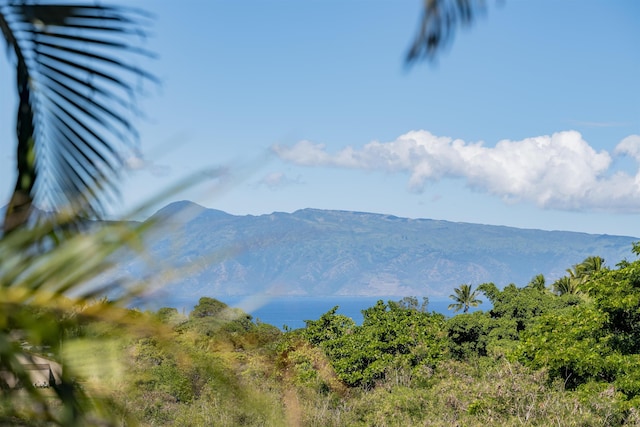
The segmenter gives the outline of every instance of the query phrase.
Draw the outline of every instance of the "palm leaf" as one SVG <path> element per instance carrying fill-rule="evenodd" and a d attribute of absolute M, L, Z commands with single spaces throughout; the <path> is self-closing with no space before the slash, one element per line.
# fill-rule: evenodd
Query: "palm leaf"
<path fill-rule="evenodd" d="M 141 288 L 132 282 L 113 303 L 95 302 L 94 298 L 105 295 L 108 291 L 120 288 L 121 284 L 111 280 L 95 285 L 90 284 L 99 275 L 111 267 L 110 257 L 124 246 L 138 247 L 141 235 L 150 225 L 113 224 L 96 229 L 90 234 L 77 233 L 56 246 L 44 251 L 25 250 L 35 241 L 40 241 L 55 228 L 73 219 L 73 215 L 59 216 L 28 229 L 18 230 L 0 239 L 0 359 L 0 397 L 3 403 L 0 413 L 0 424 L 15 423 L 19 419 L 65 425 L 87 425 L 89 414 L 99 415 L 105 425 L 116 425 L 111 406 L 104 405 L 85 387 L 78 387 L 75 378 L 77 364 L 65 359 L 62 349 L 62 341 L 67 345 L 85 342 L 79 337 L 68 337 L 67 332 L 89 322 L 100 321 L 115 325 L 125 334 L 146 326 L 132 318 L 121 306 L 139 294 Z M 49 345 L 47 359 L 61 367 L 60 376 L 49 390 L 42 390 L 35 386 L 27 370 L 27 365 L 34 364 L 34 354 L 11 336 L 20 332 L 24 341 L 36 346 Z M 7 383 L 7 378 L 15 378 L 23 387 L 21 391 Z M 103 338 L 97 337 L 92 341 L 95 348 L 107 344 Z"/>
<path fill-rule="evenodd" d="M 485 0 L 424 0 L 424 7 L 420 27 L 407 54 L 406 61 L 410 63 L 423 59 L 434 61 L 439 53 L 453 38 L 458 26 L 470 25 L 485 8 Z"/>
<path fill-rule="evenodd" d="M 22 1 L 10 1 L 0 5 L 0 28 L 15 63 L 19 98 L 17 136 L 18 175 L 13 197 L 7 209 L 4 230 L 8 232 L 24 223 L 32 204 L 49 210 L 71 205 L 80 215 L 95 217 L 103 214 L 108 202 L 118 198 L 117 182 L 128 154 L 135 149 L 139 137 L 133 124 L 138 112 L 135 102 L 145 80 L 157 83 L 157 79 L 141 67 L 134 65 L 140 58 L 151 58 L 152 54 L 137 45 L 144 38 L 151 17 L 143 11 L 121 6 L 43 3 L 33 4 Z"/>
<path fill-rule="evenodd" d="M 87 232 L 71 233 L 52 246 L 45 237 L 76 219 L 75 212 L 65 210 L 32 226 L 19 229 L 0 238 L 0 374 L 0 425 L 15 425 L 22 420 L 25 425 L 50 425 L 73 426 L 96 425 L 131 425 L 135 420 L 122 417 L 124 409 L 109 400 L 115 391 L 108 384 L 116 375 L 126 373 L 126 365 L 122 358 L 122 343 L 133 337 L 150 336 L 165 342 L 170 338 L 169 330 L 138 312 L 124 308 L 142 300 L 160 284 L 165 273 L 186 275 L 198 268 L 195 264 L 181 269 L 164 271 L 162 265 L 145 252 L 145 244 L 151 233 L 166 232 L 154 219 L 143 222 L 87 222 Z M 33 358 L 39 354 L 60 367 L 59 380 L 51 388 L 42 389 L 33 385 L 27 366 L 37 363 Z M 141 279 L 112 271 L 113 264 L 126 257 L 140 257 L 148 266 L 149 276 Z M 131 216 L 137 216 L 159 202 L 193 185 L 201 179 L 204 172 L 197 172 L 143 204 Z M 205 262 L 217 262 L 225 253 L 211 255 Z M 7 378 L 20 381 L 23 389 L 16 389 L 15 384 L 8 384 Z M 23 343 L 40 349 L 33 353 Z M 34 242 L 47 242 L 40 246 L 34 246 Z"/>
<path fill-rule="evenodd" d="M 476 298 L 477 294 L 477 290 L 472 290 L 472 286 L 467 284 L 461 284 L 459 288 L 454 288 L 455 296 L 453 293 L 448 297 L 456 302 L 451 304 L 448 307 L 449 310 L 453 309 L 456 312 L 462 310 L 466 313 L 470 307 L 476 307 L 483 302 Z"/>

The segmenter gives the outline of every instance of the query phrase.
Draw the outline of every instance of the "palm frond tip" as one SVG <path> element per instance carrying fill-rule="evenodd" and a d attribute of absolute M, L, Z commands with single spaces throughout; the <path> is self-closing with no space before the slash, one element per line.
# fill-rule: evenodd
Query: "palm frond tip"
<path fill-rule="evenodd" d="M 71 204 L 88 216 L 100 216 L 105 210 L 104 199 L 118 196 L 116 183 L 120 176 L 127 154 L 136 147 L 139 137 L 133 122 L 139 114 L 136 104 L 146 82 L 158 83 L 158 79 L 136 63 L 142 58 L 153 58 L 153 53 L 139 46 L 146 36 L 151 15 L 133 8 L 95 4 L 34 4 L 21 1 L 10 1 L 0 5 L 0 28 L 15 65 L 20 102 L 17 119 L 18 176 L 15 193 L 21 195 L 10 202 L 8 216 L 19 200 L 26 210 L 33 204 L 50 209 Z"/>

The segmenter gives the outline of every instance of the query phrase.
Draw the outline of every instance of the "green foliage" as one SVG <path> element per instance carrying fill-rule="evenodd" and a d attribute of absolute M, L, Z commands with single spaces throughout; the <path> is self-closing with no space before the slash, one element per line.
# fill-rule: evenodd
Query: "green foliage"
<path fill-rule="evenodd" d="M 522 336 L 522 342 L 518 347 L 517 351 L 522 361 L 535 369 L 548 368 L 551 378 L 563 378 L 567 387 L 572 388 L 590 378 L 599 378 L 605 380 L 605 360 L 611 353 L 608 343 L 610 337 L 603 328 L 607 317 L 590 305 L 580 305 L 548 313 L 540 317 Z"/>
<path fill-rule="evenodd" d="M 319 347 L 313 346 L 306 340 L 298 336 L 293 335 L 281 342 L 280 350 L 278 354 L 278 366 L 282 371 L 286 380 L 297 387 L 301 394 L 309 397 L 316 393 L 326 395 L 331 392 L 342 394 L 344 391 L 344 386 L 340 381 L 331 367 L 329 361 L 324 353 Z"/>
<path fill-rule="evenodd" d="M 200 297 L 198 304 L 194 308 L 190 314 L 190 318 L 194 319 L 195 318 L 212 317 L 216 316 L 220 314 L 229 307 L 224 303 L 216 299 L 207 297 Z"/>
<path fill-rule="evenodd" d="M 122 170 L 127 151 L 133 148 L 137 135 L 132 121 L 137 112 L 134 100 L 142 81 L 156 79 L 140 67 L 131 63 L 149 54 L 137 45 L 145 35 L 148 22 L 146 13 L 130 8 L 110 5 L 47 2 L 42 4 L 20 1 L 0 7 L 0 26 L 15 69 L 18 99 L 16 126 L 16 182 L 12 196 L 5 210 L 0 241 L 0 348 L 0 424 L 80 425 L 121 423 L 127 419 L 104 395 L 105 371 L 115 378 L 121 370 L 117 339 L 104 331 L 117 328 L 121 339 L 143 328 L 140 321 L 121 307 L 140 290 L 124 279 L 122 289 L 107 279 L 96 279 L 110 268 L 114 253 L 131 244 L 136 248 L 147 225 L 130 227 L 114 223 L 81 235 L 78 231 L 86 225 L 85 218 L 98 216 L 106 210 L 104 195 L 109 198 L 119 193 L 114 185 Z M 29 365 L 49 365 L 49 380 L 35 387 Z M 62 212 L 30 221 L 35 205 L 53 207 Z M 110 292 L 119 295 L 112 303 L 94 300 Z"/>
<path fill-rule="evenodd" d="M 570 294 L 579 294 L 583 292 L 585 283 L 589 281 L 592 276 L 601 271 L 607 270 L 604 259 L 598 256 L 589 256 L 579 264 L 574 265 L 573 268 L 567 269 L 568 275 L 556 280 L 552 286 L 554 292 L 559 295 Z"/>
<path fill-rule="evenodd" d="M 111 411 L 119 417 L 129 412 L 147 425 L 309 425 L 326 426 L 357 425 L 520 425 L 548 425 L 560 420 L 567 425 L 618 425 L 639 422 L 633 408 L 640 402 L 640 363 L 638 331 L 640 320 L 640 261 L 590 274 L 582 285 L 583 295 L 555 295 L 539 285 L 509 286 L 499 291 L 492 283 L 479 286 L 493 304 L 491 311 L 460 314 L 447 319 L 442 315 L 426 312 L 427 300 L 420 304 L 416 298 L 378 303 L 363 311 L 364 323 L 360 326 L 333 308 L 316 320 L 307 320 L 305 328 L 284 334 L 272 325 L 253 323 L 248 314 L 211 298 L 202 298 L 188 319 L 169 307 L 152 314 L 131 310 L 121 311 L 115 323 L 109 318 L 99 321 L 85 314 L 118 308 L 105 299 L 78 311 L 54 310 L 38 306 L 21 312 L 3 312 L 7 331 L 22 325 L 47 325 L 29 340 L 55 350 L 60 336 L 71 351 L 84 345 L 83 358 L 98 354 L 103 365 L 110 348 L 126 348 L 130 370 L 100 383 L 120 391 L 106 398 L 119 404 Z M 121 333 L 120 325 L 138 325 L 145 337 L 113 341 Z M 91 343 L 100 338 L 99 352 Z M 107 372 L 121 372 L 116 365 Z"/>
<path fill-rule="evenodd" d="M 605 264 L 605 260 L 599 256 L 589 256 L 579 264 L 574 267 L 576 274 L 578 278 L 586 279 L 595 274 L 606 269 Z"/>
<path fill-rule="evenodd" d="M 149 337 L 132 342 L 129 352 L 131 368 L 129 375 L 121 385 L 127 389 L 126 407 L 144 423 L 150 425 L 218 425 L 227 426 L 250 425 L 283 425 L 283 409 L 273 371 L 275 353 L 267 349 L 283 336 L 276 328 L 265 324 L 256 325 L 252 328 L 231 333 L 218 329 L 219 333 L 207 335 L 208 329 L 202 327 L 208 322 L 221 326 L 224 322 L 219 317 L 197 318 L 175 326 L 175 330 L 168 339 L 160 340 Z"/>
<path fill-rule="evenodd" d="M 606 271 L 594 276 L 585 286 L 586 291 L 597 308 L 607 315 L 606 327 L 613 335 L 613 347 L 625 354 L 640 353 L 640 261 L 636 261 L 616 270 Z"/>
<path fill-rule="evenodd" d="M 531 279 L 531 280 L 527 286 L 532 287 L 540 291 L 544 291 L 546 288 L 546 280 L 543 274 L 539 274 L 535 276 Z"/>
<path fill-rule="evenodd" d="M 353 319 L 343 315 L 335 314 L 339 307 L 335 306 L 316 321 L 310 320 L 305 320 L 306 327 L 302 330 L 302 334 L 312 345 L 319 345 L 325 342 L 335 340 L 340 338 L 346 334 L 353 332 L 356 325 Z"/>
<path fill-rule="evenodd" d="M 541 426 L 555 425 L 570 426 L 595 426 L 634 425 L 638 420 L 632 411 L 623 410 L 619 395 L 601 387 L 582 393 L 566 392 L 559 383 L 548 384 L 544 371 L 534 372 L 518 363 L 509 362 L 505 359 L 479 358 L 472 363 L 447 360 L 441 362 L 431 374 L 426 386 L 385 384 L 374 389 L 349 398 L 343 411 L 333 416 L 334 421 L 316 425 L 385 426 L 427 425 L 432 426 L 518 426 L 522 425 Z"/>
<path fill-rule="evenodd" d="M 98 216 L 105 212 L 105 199 L 118 194 L 115 186 L 128 153 L 135 149 L 138 135 L 132 122 L 139 112 L 132 100 L 142 92 L 141 82 L 158 81 L 137 63 L 143 57 L 153 56 L 138 45 L 148 29 L 149 17 L 138 9 L 112 5 L 49 2 L 42 4 L 20 1 L 9 4 L 5 2 L 0 10 L 0 25 L 7 50 L 11 55 L 15 70 L 18 105 L 16 117 L 16 181 L 13 193 L 6 210 L 3 231 L 7 234 L 28 224 L 29 216 L 33 214 L 32 201 L 38 206 L 52 206 L 57 209 L 72 208 L 76 218 Z"/>
<path fill-rule="evenodd" d="M 559 295 L 574 294 L 578 294 L 579 292 L 578 282 L 574 279 L 568 276 L 565 276 L 558 279 L 553 283 L 552 287 L 554 292 Z"/>
<path fill-rule="evenodd" d="M 380 301 L 364 311 L 364 323 L 359 327 L 333 309 L 301 329 L 283 334 L 261 324 L 232 333 L 221 333 L 225 310 L 212 317 L 194 318 L 176 327 L 175 337 L 169 341 L 147 338 L 136 341 L 131 353 L 135 366 L 126 405 L 148 425 L 306 425 L 310 426 L 499 425 L 635 425 L 638 421 L 636 392 L 640 377 L 638 356 L 610 349 L 614 341 L 608 328 L 609 316 L 596 306 L 596 297 L 557 296 L 538 287 L 508 287 L 501 291 L 487 287 L 497 305 L 495 313 L 460 314 L 449 319 L 425 312 L 414 299 L 387 303 Z M 499 341 L 491 334 L 508 318 L 517 337 L 508 344 L 504 335 Z M 612 272 L 602 272 L 598 284 L 609 289 Z M 218 324 L 218 333 L 207 335 L 206 325 Z M 516 310 L 515 306 L 529 297 L 532 305 Z M 494 349 L 500 344 L 505 350 L 506 358 Z M 524 321 L 524 328 L 518 332 L 516 319 Z M 633 300 L 629 300 L 626 310 L 632 308 Z M 628 270 L 623 277 L 634 277 Z"/>
<path fill-rule="evenodd" d="M 423 424 L 429 411 L 429 399 L 430 395 L 427 390 L 414 389 L 404 386 L 394 387 L 391 391 L 380 388 L 367 393 L 366 397 L 356 401 L 352 410 L 346 416 L 348 425 L 353 426 L 410 426 Z"/>
<path fill-rule="evenodd" d="M 525 288 L 519 288 L 512 284 L 500 290 L 492 283 L 486 283 L 479 286 L 478 290 L 486 294 L 494 307 L 487 313 L 479 312 L 454 316 L 446 322 L 449 339 L 449 348 L 453 357 L 460 360 L 493 354 L 498 355 L 507 354 L 515 348 L 522 332 L 526 330 L 532 323 L 536 319 L 544 313 L 557 310 L 580 303 L 583 299 L 570 295 L 559 297 L 549 292 L 544 285 L 544 278 L 537 275 Z"/>
<path fill-rule="evenodd" d="M 479 356 L 486 356 L 489 339 L 489 332 L 491 331 L 493 322 L 487 313 L 481 312 L 474 312 L 457 315 L 447 320 L 446 324 L 449 341 L 449 349 L 451 356 L 459 360 L 462 360 Z"/>
<path fill-rule="evenodd" d="M 267 348 L 281 338 L 282 332 L 275 326 L 264 323 L 257 323 L 254 327 L 250 328 L 245 334 L 246 341 L 256 346 L 263 346 Z"/>
<path fill-rule="evenodd" d="M 501 292 L 491 283 L 486 283 L 479 287 L 489 298 L 493 306 L 489 313 L 492 321 L 487 328 L 488 338 L 486 349 L 502 354 L 511 350 L 519 339 L 520 333 L 527 329 L 536 318 L 544 313 L 579 303 L 580 299 L 574 296 L 568 295 L 560 298 L 550 293 L 544 288 L 529 286 L 520 289 L 513 284 L 508 285 Z"/>
<path fill-rule="evenodd" d="M 104 396 L 103 384 L 111 377 L 117 377 L 123 369 L 120 358 L 118 341 L 124 339 L 128 334 L 137 335 L 141 329 L 153 329 L 150 320 L 121 307 L 139 292 L 139 288 L 123 281 L 117 297 L 112 301 L 95 297 L 116 289 L 113 283 L 87 285 L 90 281 L 110 267 L 109 257 L 126 246 L 136 246 L 147 225 L 133 227 L 115 223 L 96 229 L 90 234 L 70 234 L 54 243 L 46 238 L 58 225 L 65 222 L 65 217 L 61 216 L 28 229 L 18 229 L 0 239 L 0 257 L 2 264 L 0 271 L 0 370 L 4 371 L 0 417 L 11 417 L 35 422 L 39 420 L 66 425 L 83 425 L 88 418 L 102 418 L 105 423 L 114 422 L 111 414 L 119 414 L 107 398 L 98 399 L 89 397 Z M 47 381 L 49 388 L 35 387 L 26 366 L 35 364 L 34 356 L 46 356 L 55 381 Z M 8 384 L 5 376 L 19 379 L 22 391 Z M 48 242 L 37 248 L 34 242 Z"/>
<path fill-rule="evenodd" d="M 458 287 L 454 289 L 455 295 L 451 294 L 449 298 L 453 299 L 456 302 L 449 305 L 448 309 L 452 309 L 456 312 L 461 310 L 465 313 L 467 313 L 470 307 L 476 307 L 483 302 L 477 298 L 477 290 L 473 291 L 472 286 L 467 284 L 463 284 Z"/>
<path fill-rule="evenodd" d="M 428 307 L 429 301 L 428 297 L 422 297 L 422 303 L 420 303 L 416 297 L 411 296 L 409 297 L 404 297 L 397 302 L 402 308 L 411 310 L 415 310 L 423 312 L 426 312 Z"/>
<path fill-rule="evenodd" d="M 355 326 L 335 315 L 335 308 L 324 315 L 318 323 L 310 323 L 314 332 L 310 334 L 310 342 L 320 345 L 326 352 L 339 378 L 351 386 L 372 387 L 376 381 L 382 380 L 389 369 L 398 368 L 412 370 L 422 366 L 433 366 L 446 352 L 446 333 L 444 329 L 444 315 L 432 314 L 413 308 L 408 308 L 403 304 L 391 301 L 386 304 L 381 300 L 373 307 L 363 310 L 363 326 Z M 330 333 L 323 333 L 322 324 L 336 326 L 329 329 Z"/>
<path fill-rule="evenodd" d="M 187 316 L 179 313 L 177 309 L 172 307 L 162 307 L 155 312 L 154 316 L 162 323 L 169 325 L 174 326 L 181 324 L 187 321 Z"/>
<path fill-rule="evenodd" d="M 175 398 L 176 402 L 183 402 L 188 403 L 192 401 L 194 397 L 194 392 L 191 386 L 188 376 L 181 371 L 176 364 L 165 362 L 153 368 L 151 374 L 157 381 L 159 390 Z"/>
<path fill-rule="evenodd" d="M 272 336 L 276 334 L 273 326 L 259 326 L 252 322 L 252 316 L 238 308 L 232 307 L 216 299 L 206 297 L 202 297 L 189 316 L 189 320 L 177 325 L 178 331 L 194 331 L 201 336 L 213 338 L 212 342 L 231 343 L 236 349 L 242 349 L 248 346 L 252 346 L 257 342 L 261 341 L 261 335 L 256 334 L 257 329 L 267 332 Z"/>
<path fill-rule="evenodd" d="M 640 394 L 640 370 L 639 366 L 640 336 L 640 260 L 632 263 L 626 263 L 616 270 L 602 269 L 590 272 L 580 287 L 590 297 L 588 301 L 576 306 L 550 312 L 536 319 L 533 325 L 523 335 L 523 339 L 517 351 L 518 357 L 525 363 L 535 368 L 547 368 L 551 378 L 562 378 L 569 387 L 573 388 L 591 381 L 610 383 L 628 398 L 633 399 Z"/>

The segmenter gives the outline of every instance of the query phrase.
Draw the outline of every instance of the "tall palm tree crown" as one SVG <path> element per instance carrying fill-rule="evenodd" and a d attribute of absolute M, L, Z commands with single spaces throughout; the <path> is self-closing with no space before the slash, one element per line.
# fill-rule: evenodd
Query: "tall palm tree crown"
<path fill-rule="evenodd" d="M 531 279 L 531 280 L 527 286 L 538 290 L 543 291 L 546 289 L 546 280 L 543 274 L 539 274 L 535 276 Z"/>
<path fill-rule="evenodd" d="M 19 97 L 16 121 L 17 142 L 16 153 L 17 178 L 13 194 L 6 211 L 3 229 L 6 234 L 26 222 L 34 204 L 47 209 L 69 207 L 85 216 L 98 216 L 105 211 L 105 203 L 118 194 L 116 183 L 127 158 L 135 149 L 138 137 L 132 121 L 137 114 L 135 102 L 145 80 L 158 81 L 135 63 L 136 57 L 152 57 L 151 53 L 137 46 L 137 42 L 144 39 L 150 16 L 142 11 L 128 7 L 78 3 L 60 4 L 50 1 L 38 3 L 17 0 L 0 2 L 0 27 L 16 71 L 17 92 Z"/>
<path fill-rule="evenodd" d="M 465 313 L 467 313 L 470 307 L 476 307 L 483 302 L 477 298 L 478 290 L 473 290 L 471 285 L 465 284 L 461 284 L 459 288 L 454 288 L 455 295 L 453 294 L 448 297 L 456 302 L 451 304 L 448 307 L 448 309 L 452 309 L 456 312 L 461 310 Z"/>
<path fill-rule="evenodd" d="M 554 290 L 558 295 L 568 294 L 578 294 L 583 291 L 582 287 L 597 273 L 603 270 L 606 270 L 605 261 L 601 256 L 589 256 L 580 263 L 566 270 L 568 275 L 556 280 L 553 285 Z"/>

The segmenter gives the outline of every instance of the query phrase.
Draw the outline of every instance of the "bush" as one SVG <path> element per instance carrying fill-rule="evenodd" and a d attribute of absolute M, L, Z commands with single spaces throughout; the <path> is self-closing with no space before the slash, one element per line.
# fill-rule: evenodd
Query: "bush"
<path fill-rule="evenodd" d="M 303 332 L 303 336 L 311 336 L 311 343 L 317 342 L 326 352 L 339 378 L 349 385 L 370 388 L 378 381 L 383 379 L 388 368 L 414 369 L 419 366 L 432 366 L 446 354 L 447 340 L 444 316 L 437 314 L 431 314 L 393 302 L 385 303 L 379 300 L 376 305 L 363 311 L 364 320 L 362 326 L 353 326 L 334 315 L 335 309 L 324 315 L 319 324 L 311 324 L 314 328 L 310 333 Z M 323 328 L 319 327 L 322 323 L 339 326 Z"/>

